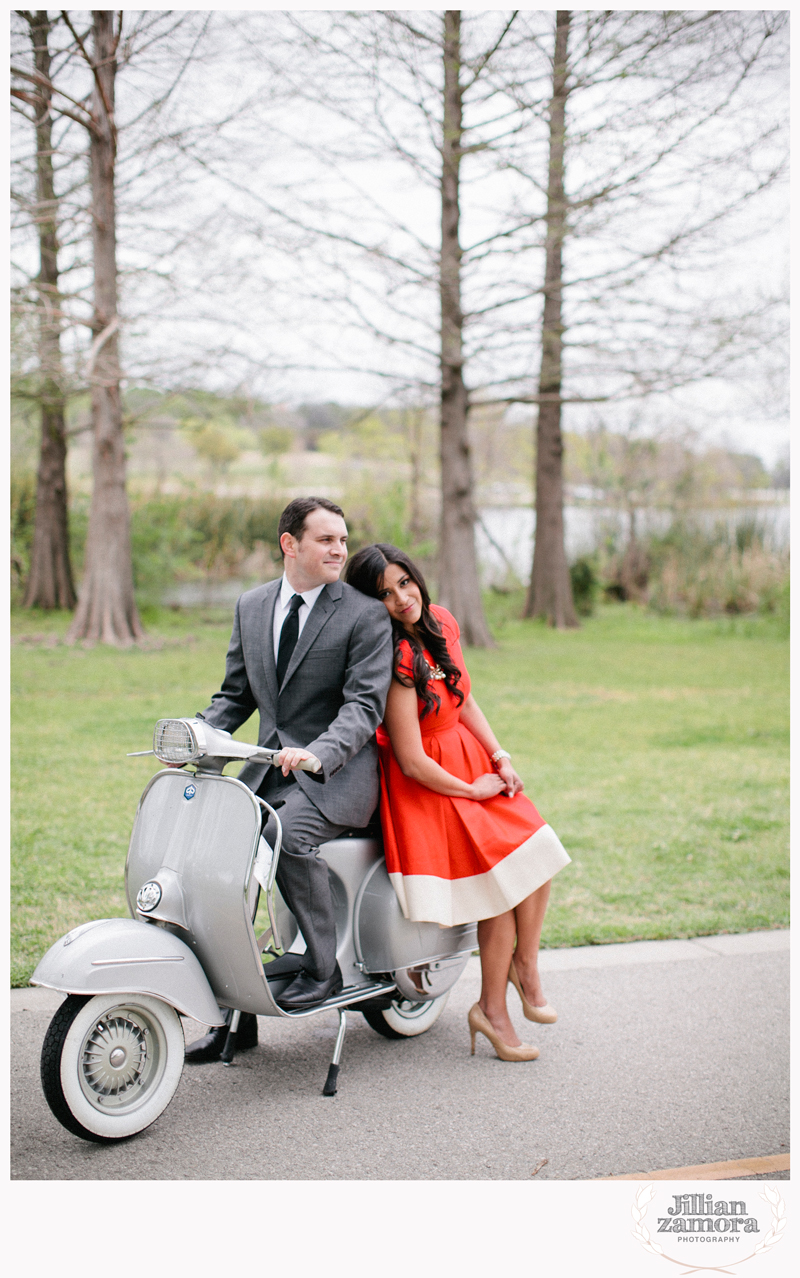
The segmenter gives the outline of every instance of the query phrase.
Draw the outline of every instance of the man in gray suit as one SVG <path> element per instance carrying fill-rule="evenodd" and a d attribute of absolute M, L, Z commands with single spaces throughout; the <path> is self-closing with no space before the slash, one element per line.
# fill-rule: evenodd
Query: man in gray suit
<path fill-rule="evenodd" d="M 392 671 L 391 623 L 385 607 L 338 580 L 347 556 L 347 529 L 341 509 L 325 498 L 298 498 L 286 507 L 279 522 L 279 539 L 284 561 L 284 576 L 243 594 L 237 602 L 223 685 L 201 717 L 216 727 L 234 732 L 258 708 L 260 719 L 258 744 L 280 753 L 280 767 L 246 763 L 239 778 L 279 811 L 284 834 L 277 883 L 296 919 L 307 945 L 306 967 L 282 994 L 281 1005 L 287 1010 L 300 1010 L 314 1005 L 342 989 L 342 977 L 336 959 L 336 935 L 327 864 L 319 856 L 319 845 L 349 829 L 366 825 L 379 800 L 379 778 L 375 730 L 382 719 Z M 187 1050 L 187 1061 L 218 1060 L 227 1033 L 224 1026 Z M 241 1016 L 237 1041 L 238 1049 L 256 1044 L 256 1017 Z M 298 771 L 300 762 L 319 762 L 318 772 Z M 272 820 L 263 832 L 270 843 L 274 835 Z"/>

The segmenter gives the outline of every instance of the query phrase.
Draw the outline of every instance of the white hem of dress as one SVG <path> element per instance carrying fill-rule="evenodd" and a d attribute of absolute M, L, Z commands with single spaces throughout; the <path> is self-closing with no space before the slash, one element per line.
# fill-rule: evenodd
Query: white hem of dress
<path fill-rule="evenodd" d="M 404 875 L 398 872 L 389 875 L 405 917 L 410 920 L 437 922 L 445 926 L 454 926 L 496 916 L 513 908 L 550 879 L 571 860 L 553 829 L 546 823 L 532 836 L 485 873 L 451 880 L 429 875 Z"/>

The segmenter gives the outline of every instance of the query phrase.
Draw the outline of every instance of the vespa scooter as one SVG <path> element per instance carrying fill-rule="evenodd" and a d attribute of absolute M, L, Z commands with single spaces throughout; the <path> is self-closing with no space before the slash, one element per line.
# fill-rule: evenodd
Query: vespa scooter
<path fill-rule="evenodd" d="M 131 919 L 100 919 L 75 928 L 49 948 L 30 981 L 68 994 L 49 1025 L 41 1053 L 43 1092 L 54 1115 L 70 1132 L 89 1141 L 108 1142 L 130 1137 L 150 1126 L 163 1112 L 177 1089 L 184 1062 L 183 1014 L 211 1027 L 224 1024 L 231 1010 L 223 1063 L 233 1062 L 240 1013 L 297 1020 L 336 1009 L 340 1022 L 323 1095 L 335 1095 L 349 1008 L 362 1012 L 371 1027 L 386 1038 L 405 1038 L 426 1032 L 437 1020 L 477 941 L 475 924 L 447 927 L 404 919 L 387 873 L 377 832 L 356 830 L 321 846 L 329 869 L 337 931 L 337 958 L 346 983 L 341 992 L 308 1010 L 287 1012 L 278 1005 L 282 991 L 302 967 L 306 945 L 276 883 L 282 835 L 278 813 L 235 777 L 223 775 L 226 764 L 249 759 L 274 763 L 276 756 L 196 719 L 166 719 L 155 726 L 152 754 L 169 767 L 152 776 L 137 807 L 124 876 Z M 278 832 L 274 848 L 260 835 L 264 810 L 275 817 Z M 262 891 L 266 902 L 266 927 L 259 935 L 254 924 Z"/>

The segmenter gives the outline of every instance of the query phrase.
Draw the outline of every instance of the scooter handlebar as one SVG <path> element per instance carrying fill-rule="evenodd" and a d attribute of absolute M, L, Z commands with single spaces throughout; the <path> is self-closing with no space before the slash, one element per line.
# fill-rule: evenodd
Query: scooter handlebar
<path fill-rule="evenodd" d="M 153 749 L 146 751 L 131 752 L 129 757 L 141 756 L 154 754 L 160 761 L 168 765 L 179 766 L 192 762 L 197 763 L 204 757 L 265 762 L 273 766 L 281 766 L 279 759 L 281 751 L 265 750 L 257 746 L 235 741 L 228 731 L 212 727 L 203 720 L 193 719 L 166 719 L 157 721 L 154 732 Z M 315 756 L 296 765 L 301 770 L 312 773 L 320 773 L 322 764 Z"/>
<path fill-rule="evenodd" d="M 299 763 L 296 769 L 312 773 L 318 773 L 321 769 L 321 763 L 319 759 L 314 758 Z M 281 751 L 277 752 L 266 752 L 258 756 L 252 756 L 252 761 L 260 761 L 265 759 L 272 765 L 278 767 L 282 765 L 278 762 Z"/>

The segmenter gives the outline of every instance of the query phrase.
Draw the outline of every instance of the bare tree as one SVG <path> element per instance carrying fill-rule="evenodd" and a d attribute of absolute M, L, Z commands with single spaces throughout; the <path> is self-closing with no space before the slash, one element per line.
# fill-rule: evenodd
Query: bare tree
<path fill-rule="evenodd" d="M 781 14 L 583 12 L 557 11 L 552 31 L 546 182 L 528 167 L 527 175 L 545 205 L 544 275 L 539 386 L 535 395 L 510 395 L 505 402 L 537 403 L 536 540 L 525 616 L 542 616 L 558 627 L 576 625 L 563 538 L 563 455 L 562 412 L 564 404 L 644 398 L 719 375 L 751 352 L 754 329 L 774 307 L 772 299 L 722 301 L 722 312 L 711 309 L 707 296 L 697 309 L 687 302 L 679 277 L 700 279 L 712 260 L 720 261 L 720 237 L 752 199 L 771 187 L 781 175 L 780 119 L 768 112 L 753 126 L 751 88 L 759 76 L 768 87 L 782 64 Z M 567 155 L 582 175 L 567 186 Z M 570 390 L 564 393 L 565 357 L 569 357 Z M 531 46 L 544 49 L 548 40 L 537 32 Z M 630 540 L 632 581 L 637 538 Z M 539 110 L 535 92 L 530 94 L 532 116 Z M 727 230 L 728 243 L 735 243 L 737 230 Z"/>
<path fill-rule="evenodd" d="M 205 174 L 212 196 L 203 249 L 182 220 L 171 241 L 190 278 L 199 257 L 220 290 L 199 310 L 189 287 L 183 288 L 184 321 L 219 325 L 223 307 L 243 346 L 220 344 L 214 371 L 235 380 L 235 361 L 252 369 L 366 371 L 397 392 L 414 386 L 441 400 L 442 592 L 472 642 L 489 642 L 480 606 L 473 538 L 475 496 L 469 447 L 469 408 L 483 402 L 527 402 L 539 406 L 538 552 L 530 601 L 556 625 L 570 625 L 562 515 L 562 406 L 660 393 L 719 371 L 761 340 L 737 315 L 688 304 L 680 280 L 701 278 L 703 263 L 688 257 L 749 195 L 769 185 L 771 117 L 761 133 L 767 148 L 757 154 L 752 127 L 740 146 L 732 135 L 737 101 L 762 61 L 757 28 L 763 17 L 766 48 L 780 23 L 758 13 L 589 11 L 525 12 L 330 12 L 317 15 L 250 11 L 229 20 L 242 34 L 242 53 L 269 73 L 245 117 L 239 83 L 229 90 L 238 133 L 222 127 L 211 138 L 185 125 L 175 133 L 175 150 Z M 117 299 L 105 293 L 92 318 L 93 398 L 109 419 L 117 351 Z M 276 253 L 284 256 L 284 294 L 271 298 L 269 341 L 241 298 Z M 96 81 L 91 104 L 78 90 L 63 108 L 92 133 L 99 70 L 76 31 L 74 50 Z M 401 166 L 414 197 L 393 205 L 375 175 L 375 164 Z M 288 331 L 304 349 L 294 364 L 275 350 Z M 335 342 L 318 341 L 310 311 L 337 328 Z M 244 244 L 236 280 L 225 270 L 223 254 Z M 708 197 L 740 165 L 729 199 Z M 724 143 L 706 149 L 702 134 L 719 122 Z M 193 354 L 197 368 L 212 361 L 197 342 Z M 226 82 L 224 66 L 211 70 L 215 87 Z M 538 385 L 530 386 L 542 332 Z M 154 350 L 160 323 L 148 325 Z M 147 269 L 147 244 L 135 269 Z M 120 188 L 112 154 L 112 190 Z"/>
<path fill-rule="evenodd" d="M 270 236 L 278 254 L 276 226 L 292 237 L 297 268 L 289 310 L 301 332 L 311 303 L 337 325 L 336 342 L 310 341 L 308 368 L 369 372 L 400 388 L 413 382 L 441 391 L 442 594 L 465 628 L 480 613 L 456 600 L 462 568 L 476 597 L 471 528 L 475 499 L 467 427 L 471 405 L 525 402 L 538 407 L 536 562 L 527 610 L 560 626 L 575 624 L 563 538 L 563 406 L 657 396 L 730 371 L 766 341 L 759 324 L 773 300 L 708 295 L 712 273 L 736 242 L 736 216 L 780 174 L 779 129 L 763 88 L 781 61 L 779 14 L 585 11 L 430 14 L 387 12 L 239 17 L 242 33 L 273 84 L 283 83 L 292 119 L 270 118 L 270 138 L 310 174 L 294 181 L 264 164 L 253 177 L 253 144 L 243 150 L 236 189 L 242 200 L 242 226 L 257 227 L 259 255 Z M 439 241 L 407 205 L 387 199 L 381 183 L 390 163 L 405 167 L 422 206 L 433 212 L 432 191 L 438 196 Z M 539 354 L 539 384 L 530 390 L 532 354 Z M 381 342 L 389 355 L 379 362 L 365 339 Z M 430 307 L 433 296 L 440 306 L 435 329 Z"/>
<path fill-rule="evenodd" d="M 85 568 L 79 604 L 67 637 L 70 643 L 82 638 L 126 647 L 144 634 L 134 597 L 129 508 L 126 488 L 118 339 L 115 169 L 117 146 L 115 107 L 116 56 L 122 28 L 122 13 L 105 10 L 92 12 L 92 51 L 66 17 L 75 39 L 93 75 L 93 91 L 85 122 L 90 136 L 90 158 L 94 284 L 93 340 L 90 361 L 93 431 L 93 488 L 85 557 Z"/>
<path fill-rule="evenodd" d="M 47 11 L 24 12 L 32 45 L 35 76 L 26 89 L 13 89 L 14 97 L 32 108 L 36 142 L 36 200 L 34 213 L 38 233 L 40 266 L 37 278 L 39 393 L 41 409 L 41 440 L 37 477 L 36 510 L 30 568 L 24 598 L 24 607 L 38 606 L 44 609 L 73 608 L 76 601 L 69 549 L 66 456 L 64 373 L 60 343 L 61 319 L 58 254 L 58 201 L 55 193 L 50 79 L 51 59 L 48 38 L 51 24 Z"/>
<path fill-rule="evenodd" d="M 90 385 L 93 441 L 93 485 L 83 579 L 78 606 L 67 636 L 68 643 L 80 638 L 126 646 L 144 634 L 134 599 L 129 510 L 125 481 L 125 464 L 118 341 L 116 214 L 115 172 L 117 145 L 115 94 L 117 50 L 122 34 L 122 12 L 93 10 L 90 30 L 80 34 L 67 10 L 61 16 L 74 44 L 64 55 L 60 76 L 53 77 L 52 66 L 29 73 L 22 67 L 11 67 L 16 79 L 48 95 L 49 110 L 82 126 L 88 133 L 93 293 L 91 323 L 92 340 L 85 372 Z M 91 89 L 86 93 L 74 68 L 79 64 L 89 70 Z M 73 67 L 71 76 L 64 73 L 64 65 Z"/>
<path fill-rule="evenodd" d="M 474 538 L 476 515 L 468 420 L 472 391 L 465 371 L 477 352 L 474 338 L 467 333 L 482 313 L 463 297 L 466 253 L 462 245 L 464 169 L 470 161 L 469 183 L 475 181 L 475 166 L 519 126 L 522 113 L 502 97 L 502 77 L 491 75 L 511 44 L 516 13 L 484 15 L 471 23 L 466 45 L 461 11 L 424 14 L 380 12 L 293 16 L 296 42 L 269 17 L 270 31 L 257 38 L 249 18 L 244 25 L 251 51 L 284 87 L 296 120 L 298 99 L 328 119 L 316 132 L 309 126 L 291 145 L 318 168 L 310 187 L 268 184 L 269 197 L 255 191 L 251 149 L 250 172 L 242 175 L 236 188 L 276 224 L 296 234 L 295 260 L 302 263 L 299 297 L 324 305 L 329 316 L 342 315 L 349 329 L 379 341 L 391 355 L 382 368 L 374 358 L 361 364 L 359 369 L 385 380 L 402 401 L 403 392 L 415 386 L 438 396 L 440 404 L 440 521 L 439 598 L 457 617 L 466 643 L 494 646 L 482 606 Z M 352 175 L 360 163 L 401 165 L 436 198 L 438 236 L 421 229 L 412 216 L 393 208 Z M 488 247 L 510 233 L 506 225 L 498 235 L 480 235 L 474 254 L 479 271 Z M 286 144 L 288 134 L 272 121 L 271 136 Z M 339 367 L 359 368 L 350 347 L 348 360 L 338 359 Z M 331 145 L 332 118 L 344 127 Z M 216 172 L 231 175 L 231 164 L 221 160 Z M 256 213 L 242 214 L 254 224 Z"/>
<path fill-rule="evenodd" d="M 79 124 L 88 138 L 89 216 L 91 247 L 90 288 L 71 290 L 72 324 L 89 328 L 92 343 L 85 352 L 79 339 L 72 342 L 76 371 L 71 390 L 90 390 L 91 402 L 93 488 L 80 601 L 67 638 L 128 645 L 143 634 L 134 597 L 129 507 L 126 489 L 123 404 L 121 394 L 118 229 L 118 159 L 120 123 L 116 107 L 116 84 L 119 65 L 133 67 L 122 118 L 126 142 L 126 174 L 121 185 L 125 196 L 127 282 L 138 286 L 148 276 L 157 277 L 166 252 L 162 169 L 168 148 L 175 154 L 174 133 L 185 134 L 188 126 L 167 121 L 167 108 L 208 27 L 208 16 L 176 15 L 159 11 L 134 14 L 130 22 L 121 11 L 93 11 L 89 28 L 81 33 L 77 16 L 61 12 L 68 41 L 58 50 L 58 70 L 12 66 L 17 100 L 33 93 L 46 93 L 50 112 L 73 128 Z M 161 193 L 161 227 L 153 213 L 153 192 Z M 149 215 L 152 219 L 149 237 L 143 237 L 141 223 Z M 170 193 L 174 200 L 178 175 L 172 166 Z M 172 40 L 178 30 L 187 39 Z M 186 225 L 172 235 L 186 235 Z"/>
<path fill-rule="evenodd" d="M 468 394 L 464 379 L 463 316 L 461 293 L 460 197 L 460 171 L 463 152 L 463 97 L 460 11 L 445 11 L 442 47 L 443 63 L 441 198 L 441 249 L 439 275 L 441 315 L 441 410 L 440 443 L 442 500 L 441 509 L 439 600 L 456 616 L 467 644 L 491 648 L 494 644 L 482 607 L 475 546 L 475 510 L 473 494 L 473 480 L 467 424 Z"/>
<path fill-rule="evenodd" d="M 579 625 L 574 605 L 564 542 L 563 503 L 563 442 L 561 420 L 563 313 L 563 246 L 566 230 L 567 207 L 564 184 L 564 159 L 567 87 L 567 56 L 571 13 L 557 10 L 549 122 L 544 294 L 538 399 L 536 487 L 536 531 L 532 571 L 524 616 L 542 616 L 559 629 Z"/>

